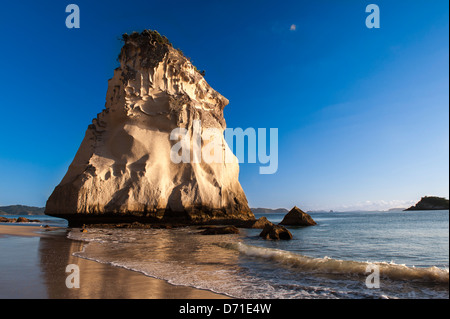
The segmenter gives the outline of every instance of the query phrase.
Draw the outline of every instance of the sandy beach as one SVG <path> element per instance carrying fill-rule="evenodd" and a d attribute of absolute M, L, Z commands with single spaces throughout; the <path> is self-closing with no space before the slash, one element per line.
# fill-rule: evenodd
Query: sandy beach
<path fill-rule="evenodd" d="M 155 279 L 133 271 L 76 257 L 71 254 L 81 250 L 83 243 L 66 238 L 66 228 L 54 228 L 46 229 L 38 226 L 0 225 L 0 250 L 1 254 L 0 265 L 0 299 L 23 299 L 27 298 L 40 299 L 223 299 L 229 297 L 203 290 L 188 287 L 172 285 L 163 280 Z M 66 271 L 66 266 L 73 263 L 79 267 L 80 288 L 67 288 L 66 279 L 71 273 Z"/>

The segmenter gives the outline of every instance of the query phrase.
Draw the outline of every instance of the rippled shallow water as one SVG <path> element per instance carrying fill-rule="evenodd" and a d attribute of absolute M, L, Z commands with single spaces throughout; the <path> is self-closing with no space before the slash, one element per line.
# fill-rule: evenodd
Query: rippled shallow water
<path fill-rule="evenodd" d="M 89 229 L 85 234 L 74 228 L 67 236 L 72 239 L 84 241 L 83 249 L 76 256 L 137 271 L 149 276 L 166 280 L 173 284 L 201 288 L 239 298 L 449 298 L 448 287 L 448 243 L 448 211 L 427 212 L 378 212 L 322 213 L 310 214 L 319 225 L 311 227 L 289 227 L 295 240 L 287 241 L 264 241 L 257 236 L 261 230 L 245 229 L 238 235 L 222 235 L 208 236 L 200 235 L 197 227 L 187 227 L 175 229 Z M 371 288 L 366 287 L 367 266 L 373 264 L 380 268 L 380 288 Z M 279 222 L 283 216 L 276 214 L 265 215 L 270 221 Z"/>

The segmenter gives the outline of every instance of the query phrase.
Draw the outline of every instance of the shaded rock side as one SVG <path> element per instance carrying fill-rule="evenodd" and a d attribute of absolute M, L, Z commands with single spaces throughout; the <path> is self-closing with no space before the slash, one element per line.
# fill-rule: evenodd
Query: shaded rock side
<path fill-rule="evenodd" d="M 291 209 L 288 214 L 285 215 L 283 219 L 279 224 L 281 225 L 300 226 L 312 226 L 317 224 L 312 218 L 310 215 L 302 211 L 302 210 L 295 206 L 295 207 Z"/>
<path fill-rule="evenodd" d="M 45 210 L 46 215 L 66 218 L 71 226 L 86 223 L 141 222 L 181 222 L 189 224 L 223 221 L 245 221 L 255 219 L 239 181 L 239 163 L 226 143 L 223 135 L 226 125 L 223 112 L 228 100 L 209 86 L 203 77 L 184 55 L 156 32 L 147 30 L 124 37 L 124 45 L 119 56 L 120 67 L 114 70 L 114 76 L 108 83 L 105 108 L 92 122 L 65 176 L 48 199 Z M 196 124 L 199 120 L 201 124 L 200 134 L 204 137 L 205 129 L 214 128 L 217 133 L 208 139 L 203 139 L 200 144 L 202 149 L 211 144 L 223 150 L 223 157 L 229 159 L 225 162 L 209 163 L 201 160 L 196 163 L 194 149 Z M 170 159 L 172 148 L 180 139 L 170 139 L 171 132 L 177 128 L 184 131 L 190 140 L 190 163 L 176 163 Z"/>

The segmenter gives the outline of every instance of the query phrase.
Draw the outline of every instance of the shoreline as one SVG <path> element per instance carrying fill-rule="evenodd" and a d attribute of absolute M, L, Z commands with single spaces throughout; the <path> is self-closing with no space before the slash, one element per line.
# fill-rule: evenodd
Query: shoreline
<path fill-rule="evenodd" d="M 83 243 L 66 238 L 66 228 L 60 227 L 45 228 L 32 225 L 0 225 L 0 247 L 4 246 L 2 253 L 0 280 L 0 298 L 9 299 L 37 298 L 44 299 L 231 299 L 231 297 L 204 290 L 191 287 L 173 285 L 164 280 L 150 277 L 134 271 L 73 256 L 72 253 L 82 250 Z M 68 264 L 75 264 L 79 267 L 80 288 L 66 288 L 66 279 L 71 273 L 65 271 Z M 24 272 L 28 276 L 22 276 Z"/>
<path fill-rule="evenodd" d="M 34 237 L 39 237 L 45 235 L 37 232 L 47 229 L 42 227 L 33 225 L 19 225 L 12 223 L 11 224 L 11 225 L 4 224 L 0 225 L 0 238 L 7 236 L 11 236 Z M 48 228 L 50 232 L 50 230 L 56 229 L 56 227 L 50 227 L 52 228 Z"/>

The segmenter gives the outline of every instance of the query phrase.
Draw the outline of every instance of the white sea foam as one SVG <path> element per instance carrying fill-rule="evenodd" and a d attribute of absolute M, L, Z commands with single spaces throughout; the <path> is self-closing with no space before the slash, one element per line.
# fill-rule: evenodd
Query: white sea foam
<path fill-rule="evenodd" d="M 367 276 L 366 269 L 369 264 L 374 264 L 379 266 L 381 277 L 393 280 L 413 280 L 446 284 L 449 284 L 449 272 L 448 268 L 442 269 L 434 266 L 427 268 L 419 268 L 396 264 L 392 262 L 364 262 L 334 259 L 326 256 L 322 258 L 314 258 L 287 251 L 277 249 L 248 245 L 241 242 L 236 243 L 227 243 L 221 244 L 222 247 L 236 250 L 243 254 L 264 259 L 271 260 L 298 270 L 319 273 L 344 274 L 349 274 L 361 276 Z"/>

